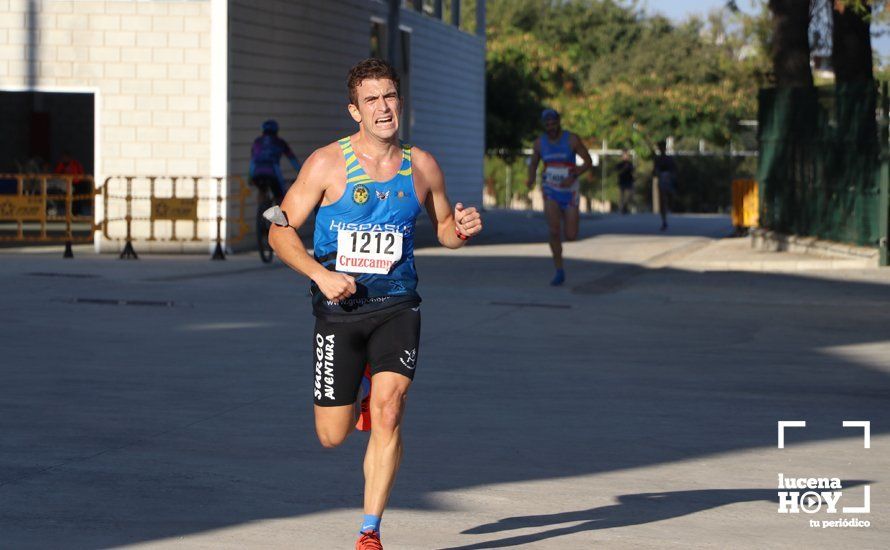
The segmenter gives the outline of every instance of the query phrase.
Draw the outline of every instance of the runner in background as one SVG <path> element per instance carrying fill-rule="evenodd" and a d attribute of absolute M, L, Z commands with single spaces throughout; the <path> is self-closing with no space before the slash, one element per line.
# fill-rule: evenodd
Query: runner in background
<path fill-rule="evenodd" d="M 635 168 L 633 162 L 630 158 L 628 151 L 626 149 L 622 151 L 622 160 L 615 166 L 618 174 L 619 195 L 619 209 L 623 215 L 628 214 L 628 205 L 632 199 L 634 180 L 634 174 Z"/>
<path fill-rule="evenodd" d="M 579 201 L 580 197 L 578 177 L 592 167 L 592 159 L 581 140 L 576 134 L 562 129 L 559 113 L 552 109 L 545 109 L 540 116 L 546 132 L 534 142 L 534 151 L 530 161 L 526 187 L 532 189 L 534 185 L 539 164 L 542 160 L 545 166 L 541 176 L 542 191 L 545 201 L 545 215 L 548 225 L 550 246 L 556 271 L 550 283 L 553 287 L 561 285 L 565 282 L 565 273 L 562 252 L 562 240 L 571 241 L 577 238 L 579 227 Z M 576 160 L 577 156 L 582 157 L 582 165 L 578 166 Z"/>
<path fill-rule="evenodd" d="M 676 192 L 676 183 L 678 171 L 678 167 L 672 156 L 668 154 L 665 141 L 658 142 L 658 150 L 653 161 L 653 177 L 657 178 L 659 194 L 659 207 L 662 224 L 660 230 L 665 231 L 668 227 L 667 218 L 671 203 Z"/>

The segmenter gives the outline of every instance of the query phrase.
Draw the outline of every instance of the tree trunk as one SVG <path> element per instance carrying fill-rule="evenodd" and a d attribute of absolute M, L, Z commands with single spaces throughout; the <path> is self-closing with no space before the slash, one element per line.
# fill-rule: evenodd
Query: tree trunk
<path fill-rule="evenodd" d="M 771 52 L 776 83 L 780 87 L 813 87 L 813 80 L 810 65 L 810 50 L 808 37 L 809 15 L 809 0 L 769 0 L 768 4 L 773 16 L 773 35 Z"/>
<path fill-rule="evenodd" d="M 867 14 L 862 14 L 836 1 L 833 12 L 832 53 L 832 63 L 835 73 L 836 83 L 867 82 L 873 80 L 873 64 L 870 31 L 870 24 L 868 18 L 871 12 L 871 7 L 866 4 Z"/>

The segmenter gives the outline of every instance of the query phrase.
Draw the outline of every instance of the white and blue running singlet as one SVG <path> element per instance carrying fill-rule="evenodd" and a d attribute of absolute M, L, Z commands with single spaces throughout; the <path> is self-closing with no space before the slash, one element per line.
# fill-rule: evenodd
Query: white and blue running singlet
<path fill-rule="evenodd" d="M 542 177 L 542 190 L 545 198 L 555 200 L 563 210 L 569 206 L 577 207 L 579 198 L 579 183 L 577 178 L 570 187 L 561 187 L 561 182 L 570 175 L 570 169 L 576 165 L 576 154 L 570 143 L 570 132 L 564 130 L 556 144 L 550 142 L 546 133 L 540 137 L 540 153 L 544 166 Z"/>
<path fill-rule="evenodd" d="M 414 236 L 416 219 L 422 208 L 416 195 L 412 174 L 411 145 L 402 143 L 402 162 L 399 170 L 393 178 L 384 182 L 373 180 L 362 168 L 353 150 L 350 137 L 338 141 L 346 161 L 346 186 L 342 197 L 334 203 L 319 207 L 316 216 L 314 236 L 314 258 L 326 268 L 355 276 L 357 290 L 354 295 L 336 304 L 326 298 L 316 285 L 312 282 L 313 311 L 316 316 L 334 320 L 352 320 L 365 313 L 374 313 L 397 306 L 412 307 L 420 303 L 420 297 L 416 290 L 417 278 L 414 262 Z"/>

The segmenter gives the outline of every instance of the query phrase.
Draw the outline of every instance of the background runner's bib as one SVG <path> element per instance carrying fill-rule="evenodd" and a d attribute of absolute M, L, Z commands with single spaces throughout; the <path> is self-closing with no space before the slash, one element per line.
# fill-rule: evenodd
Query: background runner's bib
<path fill-rule="evenodd" d="M 564 180 L 569 176 L 569 167 L 563 166 L 546 166 L 542 175 L 542 179 L 543 185 L 559 188 Z"/>
<path fill-rule="evenodd" d="M 570 135 L 569 131 L 563 131 L 556 143 L 552 143 L 546 134 L 542 135 L 540 139 L 540 146 L 541 158 L 544 163 L 544 170 L 542 174 L 542 186 L 551 188 L 561 192 L 571 192 L 579 189 L 579 184 L 577 180 L 568 188 L 561 187 L 561 183 L 569 176 L 570 169 L 576 165 L 576 155 L 570 143 Z"/>
<path fill-rule="evenodd" d="M 415 305 L 421 301 L 416 291 L 417 276 L 414 264 L 414 235 L 416 218 L 422 209 L 415 192 L 411 165 L 411 145 L 402 144 L 402 163 L 396 175 L 388 181 L 380 182 L 372 179 L 365 173 L 354 154 L 349 137 L 338 141 L 346 161 L 346 184 L 343 196 L 337 202 L 317 208 L 314 237 L 314 258 L 328 269 L 349 274 L 356 279 L 357 292 L 351 297 L 337 304 L 330 303 L 313 282 L 311 286 L 314 315 L 332 320 L 351 320 L 360 318 L 365 312 L 369 314 L 400 305 Z"/>

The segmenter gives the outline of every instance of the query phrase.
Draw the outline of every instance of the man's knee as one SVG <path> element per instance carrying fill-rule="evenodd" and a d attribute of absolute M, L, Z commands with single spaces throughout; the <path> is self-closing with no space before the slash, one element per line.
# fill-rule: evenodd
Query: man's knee
<path fill-rule="evenodd" d="M 577 238 L 578 234 L 577 230 L 567 230 L 565 234 L 565 240 L 568 241 L 575 241 Z"/>
<path fill-rule="evenodd" d="M 372 421 L 372 426 L 389 432 L 394 430 L 399 426 L 402 416 L 407 398 L 407 393 L 402 390 L 394 390 L 387 395 L 380 398 L 376 403 L 372 402 L 371 407 L 375 417 Z"/>
<path fill-rule="evenodd" d="M 560 227 L 558 226 L 549 225 L 548 230 L 549 238 L 552 240 L 560 240 Z"/>
<path fill-rule="evenodd" d="M 335 418 L 327 418 L 320 421 L 316 420 L 316 434 L 321 445 L 326 448 L 333 448 L 342 444 L 346 439 L 354 428 L 354 419 L 350 413 L 349 417 L 338 416 Z"/>
<path fill-rule="evenodd" d="M 316 429 L 319 441 L 324 448 L 334 448 L 342 444 L 350 433 L 347 431 L 338 430 Z"/>

